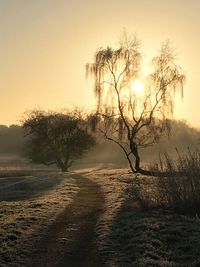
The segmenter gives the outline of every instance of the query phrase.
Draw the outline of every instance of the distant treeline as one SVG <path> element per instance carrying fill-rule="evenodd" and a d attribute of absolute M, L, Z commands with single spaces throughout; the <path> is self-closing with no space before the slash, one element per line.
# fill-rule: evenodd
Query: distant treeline
<path fill-rule="evenodd" d="M 148 148 L 149 149 L 145 149 L 144 154 L 144 161 L 147 156 L 147 158 L 151 157 L 153 161 L 155 158 L 157 161 L 159 153 L 162 155 L 167 152 L 171 157 L 177 157 L 177 154 L 176 149 L 177 149 L 179 153 L 184 153 L 189 149 L 192 151 L 200 148 L 200 130 L 199 130 L 188 125 L 185 121 L 181 121 L 173 120 L 171 124 L 172 125 L 171 134 L 169 138 L 169 139 L 164 142 L 160 143 Z"/>
<path fill-rule="evenodd" d="M 189 126 L 185 121 L 177 121 L 173 120 L 172 123 L 172 132 L 171 136 L 169 140 L 165 142 L 157 144 L 144 150 L 144 153 L 141 149 L 142 156 L 145 161 L 153 160 L 154 161 L 158 159 L 159 153 L 162 154 L 166 152 L 172 156 L 176 156 L 176 148 L 182 153 L 188 149 L 188 147 L 193 150 L 199 147 L 200 149 L 200 131 L 194 128 Z M 0 154 L 12 154 L 20 156 L 24 155 L 23 154 L 24 146 L 26 142 L 26 137 L 24 136 L 24 132 L 21 126 L 17 125 L 6 126 L 4 125 L 0 125 Z M 109 142 L 105 141 L 93 148 L 89 153 L 82 161 L 85 162 L 97 162 L 122 163 L 126 164 L 126 160 L 120 150 L 116 145 Z"/>
<path fill-rule="evenodd" d="M 6 126 L 4 125 L 0 125 L 0 154 L 12 154 L 21 155 L 25 141 L 25 139 L 22 127 L 17 125 Z"/>

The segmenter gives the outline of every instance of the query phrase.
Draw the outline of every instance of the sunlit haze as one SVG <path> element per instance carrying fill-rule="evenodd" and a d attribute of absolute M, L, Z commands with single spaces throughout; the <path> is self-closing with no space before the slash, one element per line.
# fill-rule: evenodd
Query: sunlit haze
<path fill-rule="evenodd" d="M 200 22 L 200 0 L 178 0 L 174 1 L 150 0 L 115 0 L 105 1 L 87 0 L 83 1 L 73 0 L 37 0 L 33 1 L 21 0 L 0 0 L 0 88 L 1 92 L 0 119 L 0 124 L 7 124 L 18 123 L 24 111 L 35 108 L 50 109 L 60 109 L 74 105 L 78 105 L 88 108 L 93 108 L 95 103 L 91 83 L 85 79 L 85 63 L 93 61 L 94 52 L 100 47 L 116 46 L 121 32 L 125 27 L 128 33 L 136 33 L 141 43 L 141 50 L 145 67 L 140 71 L 146 73 L 152 57 L 157 55 L 161 43 L 169 39 L 171 44 L 177 50 L 177 56 L 186 76 L 186 83 L 183 100 L 176 99 L 175 118 L 185 119 L 194 126 L 200 126 L 199 120 L 200 78 L 199 72 Z M 137 83 L 134 87 L 136 92 L 142 91 L 142 83 Z"/>
<path fill-rule="evenodd" d="M 141 94 L 143 92 L 144 88 L 143 84 L 141 84 L 143 83 L 138 80 L 134 81 L 134 82 L 132 86 L 133 91 L 137 94 Z"/>

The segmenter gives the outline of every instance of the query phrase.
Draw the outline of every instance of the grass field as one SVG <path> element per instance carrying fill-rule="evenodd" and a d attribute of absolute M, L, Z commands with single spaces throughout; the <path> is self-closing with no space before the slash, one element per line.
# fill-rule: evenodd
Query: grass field
<path fill-rule="evenodd" d="M 89 175 L 99 183 L 102 187 L 106 196 L 106 210 L 97 226 L 97 234 L 99 250 L 108 266 L 121 266 L 119 267 L 130 266 L 136 267 L 145 266 L 159 266 L 163 267 L 180 266 L 200 266 L 200 218 L 197 216 L 191 216 L 184 214 L 177 214 L 171 210 L 165 210 L 155 207 L 143 207 L 140 202 L 130 196 L 129 191 L 135 184 L 137 190 L 137 180 L 139 179 L 143 181 L 140 186 L 148 187 L 148 184 L 153 180 L 149 177 L 138 176 L 134 178 L 133 174 L 129 174 L 127 170 L 102 170 Z"/>
<path fill-rule="evenodd" d="M 105 206 L 95 228 L 95 234 L 99 252 L 103 259 L 106 267 L 129 267 L 152 266 L 169 267 L 200 266 L 200 219 L 197 214 L 182 212 L 178 213 L 172 209 L 168 208 L 164 209 L 155 205 L 156 191 L 154 186 L 156 178 L 151 177 L 137 176 L 129 173 L 127 169 L 104 169 L 97 170 L 93 169 L 84 169 L 84 176 L 99 184 L 103 193 L 105 200 Z M 0 241 L 1 245 L 0 250 L 1 257 L 0 262 L 0 266 L 5 267 L 26 267 L 26 262 L 34 248 L 35 242 L 44 236 L 49 225 L 55 221 L 57 216 L 68 204 L 72 202 L 75 195 L 79 190 L 76 185 L 76 181 L 70 177 L 70 174 L 63 174 L 56 172 L 46 172 L 37 171 L 27 176 L 5 177 L 0 179 L 0 186 L 1 190 L 0 199 Z M 148 203 L 152 205 L 145 205 Z"/>
<path fill-rule="evenodd" d="M 0 252 L 0 266 L 4 267 L 11 266 L 26 266 L 25 263 L 34 248 L 34 242 L 39 239 L 45 234 L 45 229 L 54 221 L 56 217 L 71 201 L 74 195 L 78 191 L 75 180 L 66 174 L 51 172 L 36 172 L 29 176 L 21 176 L 0 178 L 0 245 L 1 243 Z"/>

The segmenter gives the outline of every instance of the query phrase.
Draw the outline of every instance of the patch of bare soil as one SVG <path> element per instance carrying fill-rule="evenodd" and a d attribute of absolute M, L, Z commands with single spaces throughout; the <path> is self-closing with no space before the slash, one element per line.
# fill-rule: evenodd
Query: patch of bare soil
<path fill-rule="evenodd" d="M 38 266 L 59 267 L 69 266 L 70 267 L 76 266 L 80 267 L 87 266 L 104 266 L 98 252 L 95 237 L 95 228 L 99 217 L 104 207 L 104 196 L 98 184 L 80 174 L 74 174 L 73 177 L 77 180 L 77 185 L 80 189 L 74 198 L 72 203 L 66 207 L 66 209 L 58 216 L 56 220 L 49 228 L 45 236 L 35 244 L 35 250 L 29 262 L 26 266 L 34 267 Z"/>

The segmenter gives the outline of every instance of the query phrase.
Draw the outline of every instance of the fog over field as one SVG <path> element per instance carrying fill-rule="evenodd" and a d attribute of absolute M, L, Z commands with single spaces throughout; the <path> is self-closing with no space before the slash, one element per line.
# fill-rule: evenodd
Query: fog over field
<path fill-rule="evenodd" d="M 173 158 L 177 159 L 177 155 L 176 148 L 181 153 L 187 152 L 188 148 L 194 150 L 200 147 L 200 131 L 190 126 L 184 121 L 173 121 L 172 132 L 172 137 L 164 142 L 159 143 L 140 151 L 143 159 L 145 163 L 153 163 L 159 161 L 159 154 L 162 158 L 166 152 Z M 16 167 L 20 168 L 21 167 L 27 169 L 31 162 L 24 156 L 25 145 L 27 137 L 24 136 L 24 132 L 21 127 L 16 125 L 8 126 L 0 125 L 0 167 L 3 168 L 7 166 L 15 169 Z M 118 146 L 107 141 L 104 141 L 102 137 L 97 145 L 88 152 L 82 159 L 78 160 L 75 164 L 78 165 L 101 163 L 108 163 L 121 166 L 127 166 L 127 162 L 126 159 Z M 33 167 L 38 168 L 36 165 Z M 45 166 L 39 166 L 43 168 Z"/>

